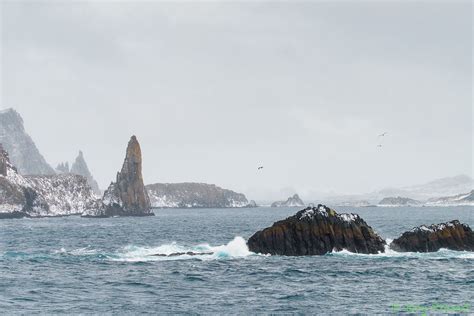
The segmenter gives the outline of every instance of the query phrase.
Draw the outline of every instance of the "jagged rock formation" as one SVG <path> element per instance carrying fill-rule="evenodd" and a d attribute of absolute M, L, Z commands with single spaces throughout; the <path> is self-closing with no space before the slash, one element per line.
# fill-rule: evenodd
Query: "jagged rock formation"
<path fill-rule="evenodd" d="M 56 168 L 55 171 L 59 174 L 63 174 L 70 173 L 69 163 L 67 162 L 63 162 L 65 163 L 59 163 Z"/>
<path fill-rule="evenodd" d="M 381 200 L 378 204 L 378 206 L 385 207 L 409 206 L 421 206 L 423 203 L 419 201 L 413 199 L 401 197 L 397 197 L 387 197 Z"/>
<path fill-rule="evenodd" d="M 7 152 L 0 147 L 0 218 L 34 217 L 51 216 L 60 216 L 80 214 L 89 208 L 94 202 L 94 196 L 90 187 L 84 177 L 70 174 L 59 175 L 29 176 L 23 176 L 19 174 L 10 162 Z"/>
<path fill-rule="evenodd" d="M 198 183 L 177 183 L 169 184 L 156 183 L 158 184 L 147 185 L 146 188 L 150 197 L 152 207 L 159 208 L 234 208 L 251 206 L 244 194 L 234 192 L 230 190 L 224 189 L 212 184 Z"/>
<path fill-rule="evenodd" d="M 375 233 L 371 227 L 361 218 L 355 214 L 338 214 L 333 210 L 323 205 L 318 205 L 317 207 L 311 208 L 309 207 L 286 219 L 275 223 L 270 227 L 256 233 L 248 240 L 249 251 L 265 254 L 293 256 L 318 255 L 322 255 L 334 250 L 339 251 L 345 249 L 349 251 L 357 253 L 374 254 L 384 251 L 385 241 Z"/>
<path fill-rule="evenodd" d="M 15 165 L 19 173 L 25 175 L 51 175 L 55 174 L 53 168 L 48 164 L 40 153 L 32 139 L 25 131 L 23 121 L 20 115 L 13 109 L 9 109 L 0 111 L 0 143 L 2 143 L 4 148 L 9 154 L 12 164 Z"/>
<path fill-rule="evenodd" d="M 80 150 L 78 156 L 75 161 L 72 165 L 70 170 L 70 174 L 71 173 L 83 176 L 86 178 L 94 193 L 99 196 L 101 193 L 98 184 L 94 178 L 93 177 L 90 171 L 84 158 L 83 152 L 81 151 Z"/>
<path fill-rule="evenodd" d="M 303 207 L 307 205 L 301 200 L 301 198 L 297 195 L 299 194 L 295 194 L 291 197 L 290 197 L 285 201 L 278 201 L 271 204 L 271 207 Z"/>
<path fill-rule="evenodd" d="M 85 217 L 99 217 L 122 216 L 153 216 L 149 198 L 143 182 L 142 171 L 142 158 L 140 146 L 136 137 L 132 136 L 131 140 L 129 141 L 124 162 L 121 171 L 117 174 L 116 181 L 111 183 L 109 187 L 105 192 L 102 200 L 98 202 L 95 208 L 82 214 Z"/>
<path fill-rule="evenodd" d="M 453 196 L 437 198 L 431 199 L 426 202 L 425 205 L 430 206 L 474 206 L 474 190 L 472 190 L 468 193 L 460 194 Z"/>
<path fill-rule="evenodd" d="M 460 223 L 457 219 L 453 221 L 429 226 L 422 225 L 402 234 L 399 238 L 395 239 L 390 245 L 393 250 L 403 252 L 435 252 L 442 248 L 461 251 L 474 251 L 474 233 L 468 225 Z"/>

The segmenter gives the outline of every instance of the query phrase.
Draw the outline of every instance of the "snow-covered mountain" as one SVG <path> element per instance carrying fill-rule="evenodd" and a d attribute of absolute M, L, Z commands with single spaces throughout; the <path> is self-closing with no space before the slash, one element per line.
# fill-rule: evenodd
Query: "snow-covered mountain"
<path fill-rule="evenodd" d="M 0 218 L 25 217 L 62 216 L 77 214 L 81 214 L 92 206 L 95 200 L 92 190 L 84 177 L 77 175 L 70 174 L 54 175 L 32 176 L 24 176 L 18 173 L 16 169 L 11 163 L 7 152 L 0 145 Z"/>
<path fill-rule="evenodd" d="M 230 190 L 224 189 L 212 184 L 198 183 L 159 183 L 146 186 L 152 207 L 159 208 L 226 208 L 249 207 L 255 207 L 255 203 L 249 203 L 244 194 L 234 192 Z"/>
<path fill-rule="evenodd" d="M 0 142 L 9 154 L 12 164 L 15 165 L 19 173 L 25 175 L 51 175 L 56 173 L 40 153 L 32 139 L 25 131 L 23 120 L 19 114 L 14 109 L 0 110 Z"/>
<path fill-rule="evenodd" d="M 70 171 L 71 173 L 83 176 L 85 177 L 96 195 L 100 196 L 101 195 L 101 191 L 97 182 L 92 175 L 84 158 L 83 152 L 79 150 L 79 153 L 76 159 L 72 165 Z"/>
<path fill-rule="evenodd" d="M 460 194 L 453 196 L 437 198 L 428 200 L 425 204 L 428 206 L 460 206 L 469 205 L 474 206 L 474 190 L 472 190 L 468 193 Z"/>
<path fill-rule="evenodd" d="M 301 198 L 297 195 L 299 194 L 294 194 L 294 195 L 290 197 L 285 201 L 277 201 L 272 203 L 271 206 L 272 207 L 303 207 L 307 205 L 301 200 Z"/>

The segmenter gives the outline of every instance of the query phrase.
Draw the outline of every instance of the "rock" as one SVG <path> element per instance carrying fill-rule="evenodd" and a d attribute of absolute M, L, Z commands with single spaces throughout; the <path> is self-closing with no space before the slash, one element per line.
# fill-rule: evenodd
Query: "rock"
<path fill-rule="evenodd" d="M 258 207 L 257 203 L 253 200 L 252 200 L 244 207 L 247 208 L 256 208 Z"/>
<path fill-rule="evenodd" d="M 55 171 L 59 174 L 63 174 L 70 173 L 69 163 L 67 162 L 63 162 L 65 163 L 59 163 L 56 168 Z"/>
<path fill-rule="evenodd" d="M 420 201 L 408 198 L 406 198 L 398 196 L 399 197 L 387 197 L 381 200 L 378 204 L 378 206 L 385 207 L 389 207 L 408 206 L 421 206 L 423 203 Z"/>
<path fill-rule="evenodd" d="M 84 177 L 70 174 L 58 175 L 28 176 L 23 176 L 17 172 L 9 160 L 8 154 L 0 147 L 0 218 L 36 217 L 55 216 L 60 216 L 80 214 L 87 210 L 94 201 L 94 196 L 90 187 Z"/>
<path fill-rule="evenodd" d="M 132 136 L 131 140 L 129 141 L 124 162 L 121 170 L 116 177 L 116 182 L 112 182 L 109 187 L 105 192 L 101 201 L 96 204 L 95 209 L 88 211 L 83 214 L 84 217 L 100 217 L 123 216 L 153 216 L 149 197 L 143 182 L 142 171 L 142 158 L 140 146 L 136 137 Z"/>
<path fill-rule="evenodd" d="M 397 251 L 404 252 L 435 252 L 442 248 L 453 250 L 466 251 L 474 251 L 474 233 L 468 225 L 460 223 L 457 219 L 453 221 L 429 226 L 422 225 L 404 233 L 390 244 L 390 248 Z"/>
<path fill-rule="evenodd" d="M 318 205 L 317 207 L 311 208 L 309 207 L 286 219 L 275 223 L 270 227 L 256 233 L 248 240 L 248 246 L 250 251 L 258 253 L 277 255 L 295 256 L 316 255 L 322 255 L 334 251 L 339 251 L 345 249 L 351 252 L 369 254 L 376 254 L 384 251 L 385 241 L 375 233 L 371 227 L 361 218 L 355 214 L 338 214 L 333 210 L 323 205 Z"/>
<path fill-rule="evenodd" d="M 244 194 L 239 193 L 219 187 L 213 184 L 197 183 L 176 183 L 166 184 L 158 183 L 145 186 L 150 197 L 152 207 L 159 208 L 233 208 L 246 207 L 250 204 Z"/>
<path fill-rule="evenodd" d="M 83 152 L 79 150 L 79 153 L 75 161 L 72 165 L 70 172 L 74 174 L 80 175 L 85 177 L 87 180 L 93 191 L 97 196 L 101 196 L 101 191 L 97 182 L 92 175 L 84 158 Z"/>
<path fill-rule="evenodd" d="M 297 195 L 299 194 L 295 194 L 291 197 L 290 197 L 285 201 L 278 201 L 271 204 L 271 207 L 303 207 L 307 205 L 301 200 L 301 198 Z"/>
<path fill-rule="evenodd" d="M 4 148 L 9 154 L 11 163 L 17 167 L 19 174 L 28 175 L 52 175 L 56 173 L 40 153 L 31 137 L 25 131 L 23 120 L 19 114 L 14 109 L 9 109 L 0 111 L 0 143 L 2 143 Z"/>

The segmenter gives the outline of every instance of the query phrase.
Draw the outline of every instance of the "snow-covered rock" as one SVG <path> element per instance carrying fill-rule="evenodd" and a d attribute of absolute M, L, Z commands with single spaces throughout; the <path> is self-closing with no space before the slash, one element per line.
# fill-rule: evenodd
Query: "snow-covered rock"
<path fill-rule="evenodd" d="M 213 184 L 197 183 L 158 183 L 146 186 L 150 199 L 152 207 L 157 208 L 230 208 L 257 207 L 249 202 L 244 194 L 239 193 L 219 187 Z"/>
<path fill-rule="evenodd" d="M 0 110 L 0 142 L 9 154 L 11 162 L 17 168 L 19 173 L 25 175 L 49 175 L 56 174 L 52 167 L 48 164 L 37 148 L 31 137 L 26 133 L 23 120 L 19 114 L 14 109 Z"/>
<path fill-rule="evenodd" d="M 59 175 L 25 176 L 18 173 L 16 169 L 10 162 L 7 152 L 0 145 L 0 218 L 25 217 L 64 216 L 68 215 L 81 214 L 87 210 L 93 205 L 95 198 L 89 185 L 84 177 L 77 175 L 67 174 Z"/>
<path fill-rule="evenodd" d="M 389 207 L 410 206 L 421 206 L 423 203 L 420 201 L 408 198 L 397 196 L 399 197 L 387 197 L 381 200 L 378 204 L 378 206 L 383 207 Z"/>
<path fill-rule="evenodd" d="M 425 204 L 427 206 L 474 206 L 474 190 L 472 190 L 468 193 L 460 194 L 452 196 L 446 197 L 437 198 L 428 200 Z"/>
<path fill-rule="evenodd" d="M 92 175 L 84 158 L 83 152 L 81 151 L 80 150 L 78 156 L 75 161 L 72 165 L 70 171 L 71 173 L 79 175 L 84 176 L 96 195 L 99 196 L 101 195 L 101 191 L 97 182 Z"/>
<path fill-rule="evenodd" d="M 301 198 L 297 195 L 299 194 L 295 194 L 291 197 L 290 197 L 285 201 L 278 201 L 271 204 L 271 207 L 303 207 L 307 205 L 301 200 Z"/>

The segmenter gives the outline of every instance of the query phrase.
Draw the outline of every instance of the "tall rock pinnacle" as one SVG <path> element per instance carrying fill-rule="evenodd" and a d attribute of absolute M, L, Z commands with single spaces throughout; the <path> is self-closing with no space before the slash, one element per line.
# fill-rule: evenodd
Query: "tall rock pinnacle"
<path fill-rule="evenodd" d="M 128 144 L 126 155 L 121 171 L 117 173 L 116 182 L 112 182 L 109 187 L 105 192 L 102 200 L 102 204 L 99 209 L 92 213 L 84 214 L 84 216 L 99 217 L 122 216 L 150 216 L 154 215 L 151 210 L 150 200 L 144 185 L 142 173 L 142 158 L 140 145 L 136 137 L 133 135 Z"/>
<path fill-rule="evenodd" d="M 75 161 L 72 165 L 70 172 L 74 174 L 77 174 L 85 177 L 86 178 L 88 183 L 91 187 L 93 191 L 96 195 L 100 196 L 101 192 L 99 188 L 98 184 L 94 178 L 93 177 L 90 171 L 84 158 L 83 152 L 81 151 L 80 150 L 78 156 Z M 68 167 L 64 166 L 64 170 L 68 169 Z"/>

